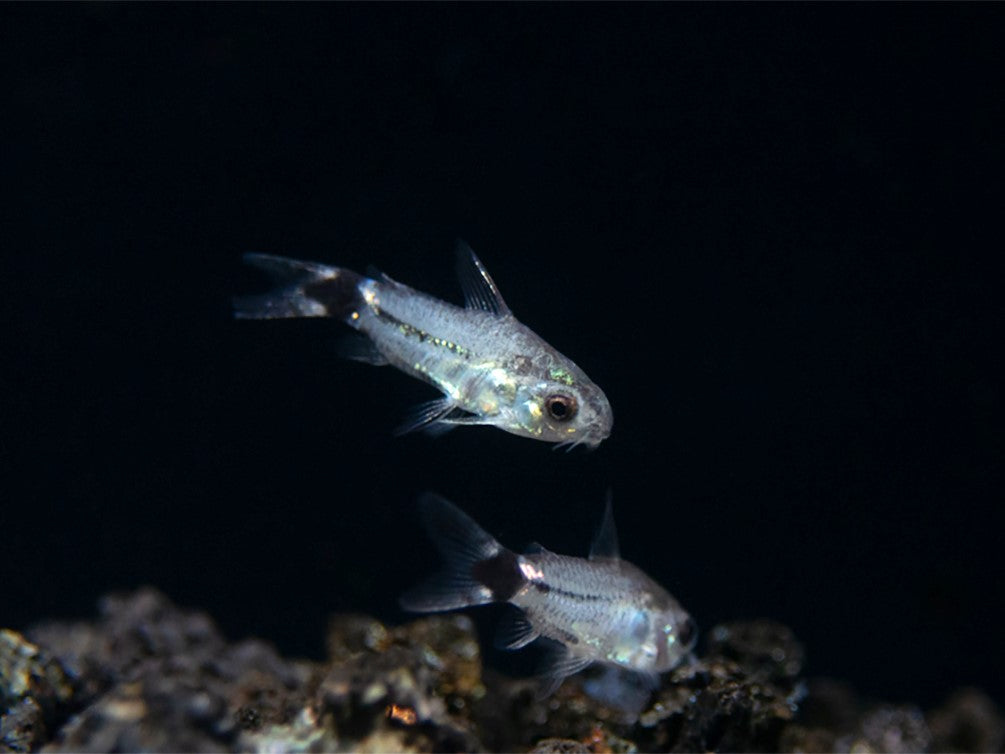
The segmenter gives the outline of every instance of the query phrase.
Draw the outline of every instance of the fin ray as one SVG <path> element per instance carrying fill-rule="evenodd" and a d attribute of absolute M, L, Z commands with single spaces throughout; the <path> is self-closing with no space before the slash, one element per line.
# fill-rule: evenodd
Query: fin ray
<path fill-rule="evenodd" d="M 351 333 L 339 339 L 336 345 L 337 352 L 342 358 L 378 366 L 384 366 L 389 364 L 388 360 L 377 348 L 373 341 L 360 333 Z"/>
<path fill-rule="evenodd" d="M 602 520 L 591 545 L 589 556 L 589 560 L 608 559 L 619 559 L 619 546 L 612 508 L 612 497 L 610 491 L 608 491 Z"/>
<path fill-rule="evenodd" d="M 447 500 L 432 493 L 427 493 L 420 498 L 419 504 L 424 527 L 444 559 L 445 569 L 401 596 L 399 602 L 404 609 L 417 612 L 437 612 L 493 602 L 495 598 L 492 589 L 478 578 L 475 571 L 478 566 L 490 562 L 501 553 L 507 552 L 497 541 L 466 514 Z"/>
<path fill-rule="evenodd" d="M 540 635 L 530 622 L 524 612 L 515 607 L 505 613 L 498 626 L 494 643 L 497 648 L 511 650 L 521 649 L 536 640 Z"/>
<path fill-rule="evenodd" d="M 501 316 L 510 315 L 510 310 L 504 301 L 496 285 L 485 267 L 469 246 L 463 240 L 458 240 L 456 249 L 457 265 L 457 273 L 464 293 L 466 308 L 484 311 Z"/>
<path fill-rule="evenodd" d="M 626 713 L 634 718 L 642 711 L 654 692 L 659 687 L 660 679 L 659 674 L 633 670 L 612 664 L 602 663 L 598 672 L 590 671 L 589 677 L 584 678 L 582 685 L 585 693 L 597 701 Z"/>
<path fill-rule="evenodd" d="M 418 585 L 403 593 L 399 598 L 399 605 L 405 610 L 412 612 L 443 612 L 491 602 L 491 596 L 486 587 L 480 584 L 472 577 L 465 577 L 460 574 L 448 572 L 441 572 L 430 577 Z"/>
<path fill-rule="evenodd" d="M 566 678 L 583 670 L 594 662 L 592 658 L 575 655 L 564 645 L 557 642 L 557 646 L 548 653 L 539 676 L 540 685 L 538 695 L 540 699 L 547 698 L 555 692 Z"/>
<path fill-rule="evenodd" d="M 412 409 L 404 420 L 395 430 L 394 434 L 398 436 L 420 430 L 423 430 L 432 434 L 441 434 L 452 429 L 453 425 L 441 421 L 457 407 L 451 398 L 444 397 L 435 399 L 419 404 Z"/>

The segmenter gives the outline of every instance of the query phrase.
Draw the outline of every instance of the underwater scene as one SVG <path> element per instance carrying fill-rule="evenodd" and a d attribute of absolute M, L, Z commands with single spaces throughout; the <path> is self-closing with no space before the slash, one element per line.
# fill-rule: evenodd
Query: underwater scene
<path fill-rule="evenodd" d="M 1003 483 L 1000 226 L 1005 140 L 1001 4 L 257 4 L 0 5 L 0 43 L 10 88 L 4 149 L 7 180 L 0 408 L 0 752 L 626 752 L 691 751 L 878 752 L 1005 751 Z"/>

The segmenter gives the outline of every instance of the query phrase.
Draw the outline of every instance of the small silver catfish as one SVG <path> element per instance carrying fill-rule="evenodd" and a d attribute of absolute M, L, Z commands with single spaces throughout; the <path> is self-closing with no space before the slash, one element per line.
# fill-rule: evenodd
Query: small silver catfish
<path fill-rule="evenodd" d="M 457 507 L 435 494 L 425 494 L 419 501 L 425 527 L 445 560 L 446 569 L 400 598 L 403 609 L 418 612 L 437 612 L 496 602 L 507 602 L 522 610 L 501 628 L 497 643 L 501 648 L 520 649 L 541 636 L 556 641 L 558 648 L 544 672 L 544 696 L 555 690 L 564 678 L 598 662 L 607 676 L 597 688 L 621 674 L 639 681 L 645 695 L 634 704 L 620 704 L 606 691 L 606 700 L 626 709 L 641 705 L 658 684 L 659 675 L 675 667 L 688 657 L 697 639 L 696 625 L 678 602 L 664 589 L 634 565 L 620 559 L 610 499 L 588 559 L 555 554 L 536 544 L 525 554 L 517 554 L 504 547 Z"/>
<path fill-rule="evenodd" d="M 271 274 L 285 286 L 269 294 L 235 298 L 235 317 L 243 319 L 268 319 L 298 317 L 330 317 L 341 319 L 362 334 L 344 355 L 376 365 L 390 364 L 437 387 L 445 396 L 420 406 L 411 420 L 400 428 L 401 433 L 421 428 L 437 431 L 457 425 L 490 425 L 517 435 L 572 447 L 581 444 L 595 447 L 610 434 L 614 416 L 605 394 L 572 361 L 557 351 L 514 317 L 482 263 L 464 243 L 458 245 L 458 271 L 467 304 L 464 309 L 422 293 L 382 275 L 372 279 L 346 269 L 261 254 L 246 254 L 245 261 Z"/>

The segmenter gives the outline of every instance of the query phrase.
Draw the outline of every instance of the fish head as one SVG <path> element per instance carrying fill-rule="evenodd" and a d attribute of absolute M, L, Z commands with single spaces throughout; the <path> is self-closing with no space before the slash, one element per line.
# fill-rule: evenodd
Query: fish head
<path fill-rule="evenodd" d="M 630 602 L 634 606 L 621 611 L 619 625 L 615 633 L 620 637 L 620 652 L 609 658 L 614 661 L 638 671 L 657 674 L 666 672 L 677 666 L 690 654 L 697 642 L 698 631 L 695 622 L 673 596 L 633 565 L 625 561 L 619 561 L 619 566 L 623 574 L 631 575 L 638 581 L 640 588 L 636 601 Z"/>
<path fill-rule="evenodd" d="M 654 623 L 654 640 L 657 650 L 654 669 L 658 672 L 665 672 L 677 666 L 690 654 L 697 642 L 698 633 L 696 624 L 686 612 L 677 605 L 656 614 L 657 619 Z"/>
<path fill-rule="evenodd" d="M 605 659 L 616 664 L 642 673 L 655 674 L 666 672 L 678 665 L 688 655 L 695 645 L 697 634 L 694 622 L 677 604 L 664 603 L 661 607 L 646 598 L 647 605 L 624 606 L 610 626 L 612 642 Z M 662 602 L 662 596 L 671 599 L 668 594 L 649 594 Z"/>
<path fill-rule="evenodd" d="M 511 432 L 571 447 L 582 444 L 595 447 L 609 436 L 613 423 L 613 413 L 604 392 L 572 364 L 557 366 L 546 365 L 532 379 L 517 385 Z"/>

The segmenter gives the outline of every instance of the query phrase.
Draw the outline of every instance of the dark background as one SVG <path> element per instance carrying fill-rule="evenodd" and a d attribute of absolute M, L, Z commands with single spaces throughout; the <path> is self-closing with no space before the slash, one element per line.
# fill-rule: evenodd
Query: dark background
<path fill-rule="evenodd" d="M 80 4 L 0 7 L 4 69 L 2 336 L 0 383 L 3 554 L 0 623 L 18 628 L 47 617 L 90 616 L 101 593 L 151 583 L 182 604 L 209 609 L 230 636 L 263 635 L 287 652 L 321 656 L 327 615 L 359 610 L 402 622 L 395 597 L 439 561 L 416 522 L 415 496 L 431 488 L 458 502 L 510 547 L 538 540 L 555 551 L 584 555 L 611 487 L 625 556 L 668 586 L 707 632 L 718 621 L 766 616 L 789 624 L 808 647 L 810 673 L 837 676 L 878 697 L 934 704 L 958 684 L 977 684 L 1005 699 L 1001 576 L 1002 394 L 1000 352 L 1003 130 L 1003 5 L 191 5 Z M 489 429 L 462 429 L 438 439 L 391 434 L 411 406 L 436 394 L 397 372 L 339 360 L 332 343 L 343 328 L 328 321 L 233 322 L 229 297 L 267 287 L 239 258 L 250 249 L 365 269 L 371 263 L 411 286 L 459 302 L 451 250 L 456 236 L 476 248 L 519 318 L 572 358 L 606 391 L 617 415 L 613 436 L 596 451 L 568 453 Z"/>

